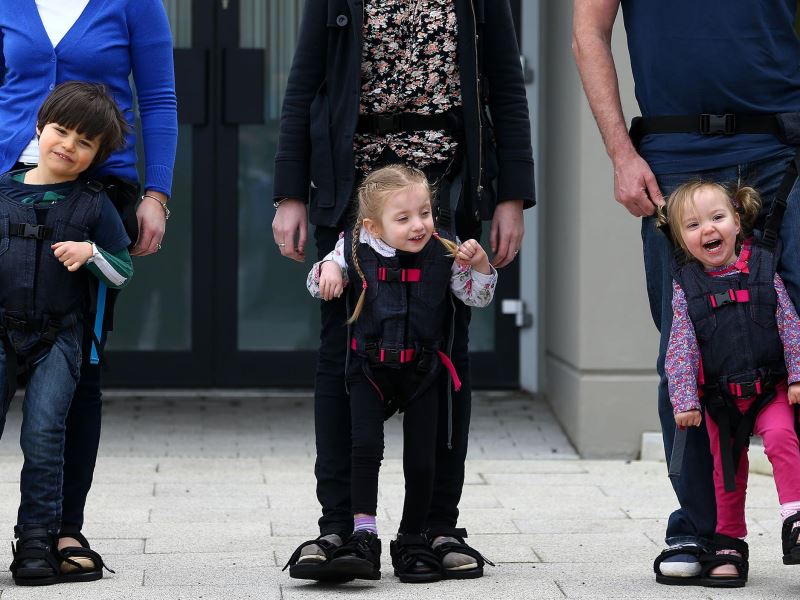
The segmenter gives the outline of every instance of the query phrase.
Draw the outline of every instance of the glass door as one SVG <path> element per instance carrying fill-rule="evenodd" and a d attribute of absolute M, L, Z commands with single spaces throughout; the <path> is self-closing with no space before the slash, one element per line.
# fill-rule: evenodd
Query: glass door
<path fill-rule="evenodd" d="M 165 0 L 174 35 L 180 130 L 180 138 L 170 221 L 163 249 L 157 256 L 136 260 L 136 278 L 119 298 L 116 329 L 111 337 L 108 383 L 129 386 L 312 387 L 319 330 L 319 304 L 305 290 L 305 278 L 314 255 L 312 231 L 305 265 L 282 258 L 272 240 L 272 181 L 281 107 L 305 0 Z M 472 341 L 474 382 L 481 387 L 517 387 L 519 337 L 512 318 L 501 315 L 502 297 L 514 297 L 520 284 L 516 265 L 502 270 L 497 297 L 491 308 L 473 311 Z"/>

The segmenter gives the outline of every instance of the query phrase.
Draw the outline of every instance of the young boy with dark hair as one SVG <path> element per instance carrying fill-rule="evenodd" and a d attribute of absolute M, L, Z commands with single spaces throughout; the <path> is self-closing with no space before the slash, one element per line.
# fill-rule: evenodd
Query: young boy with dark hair
<path fill-rule="evenodd" d="M 0 176 L 0 388 L 3 422 L 14 392 L 18 370 L 28 372 L 20 441 L 24 457 L 21 479 L 21 502 L 14 536 L 18 539 L 11 568 L 16 585 L 46 585 L 64 581 L 91 581 L 102 577 L 102 559 L 87 548 L 68 557 L 57 556 L 55 537 L 60 530 L 65 419 L 79 377 L 85 326 L 82 315 L 91 314 L 97 285 L 90 275 L 111 288 L 122 288 L 132 277 L 132 265 L 127 249 L 130 242 L 118 213 L 100 185 L 80 177 L 92 165 L 101 163 L 111 152 L 123 146 L 128 124 L 103 85 L 68 81 L 56 87 L 41 106 L 35 127 L 39 140 L 39 164 L 28 170 L 13 171 Z M 94 567 L 62 576 L 60 562 L 87 561 Z"/>

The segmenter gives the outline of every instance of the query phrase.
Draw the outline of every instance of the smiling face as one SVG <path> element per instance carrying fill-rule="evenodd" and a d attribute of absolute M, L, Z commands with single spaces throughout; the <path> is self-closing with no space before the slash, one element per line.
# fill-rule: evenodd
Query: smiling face
<path fill-rule="evenodd" d="M 680 217 L 680 232 L 683 244 L 686 250 L 707 269 L 729 265 L 737 259 L 736 250 L 736 241 L 741 228 L 739 215 L 734 211 L 726 194 L 716 186 L 703 186 L 696 190 L 691 199 L 687 201 Z"/>
<path fill-rule="evenodd" d="M 365 218 L 363 223 L 365 227 L 373 237 L 380 238 L 387 244 L 398 250 L 409 252 L 419 252 L 431 238 L 434 228 L 430 195 L 423 185 L 415 184 L 404 188 L 393 194 L 386 199 L 379 219 Z"/>
<path fill-rule="evenodd" d="M 80 174 L 88 169 L 97 154 L 99 143 L 99 138 L 92 139 L 74 130 L 62 126 L 54 122 L 50 122 L 37 132 L 39 136 L 39 155 L 40 159 L 37 170 L 44 180 L 50 183 L 59 183 L 76 179 Z"/>

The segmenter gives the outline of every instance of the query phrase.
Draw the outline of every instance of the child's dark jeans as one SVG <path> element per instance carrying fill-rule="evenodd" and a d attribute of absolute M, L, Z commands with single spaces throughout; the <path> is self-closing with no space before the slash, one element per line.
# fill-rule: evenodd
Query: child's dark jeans
<path fill-rule="evenodd" d="M 21 501 L 18 514 L 18 525 L 37 524 L 47 526 L 52 533 L 58 533 L 61 519 L 65 426 L 66 417 L 80 373 L 81 356 L 82 322 L 77 322 L 59 331 L 50 351 L 32 367 L 26 388 L 20 442 L 24 457 L 21 479 Z M 5 345 L 0 343 L 0 390 L 6 390 L 7 358 Z M 9 331 L 9 339 L 14 348 L 21 349 L 26 346 L 31 334 Z M 8 409 L 4 406 L 3 417 Z"/>

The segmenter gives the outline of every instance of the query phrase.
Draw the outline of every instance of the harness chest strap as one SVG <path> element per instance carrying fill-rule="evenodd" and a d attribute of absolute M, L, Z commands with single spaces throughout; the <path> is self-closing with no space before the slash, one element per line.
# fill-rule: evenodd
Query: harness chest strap
<path fill-rule="evenodd" d="M 418 268 L 412 268 L 406 269 L 382 267 L 378 267 L 377 272 L 377 278 L 379 281 L 398 282 L 418 282 L 422 281 L 422 270 Z"/>
<path fill-rule="evenodd" d="M 710 301 L 713 308 L 717 308 L 732 303 L 746 303 L 750 301 L 749 290 L 737 290 L 731 289 L 726 292 L 716 293 L 709 294 Z"/>

